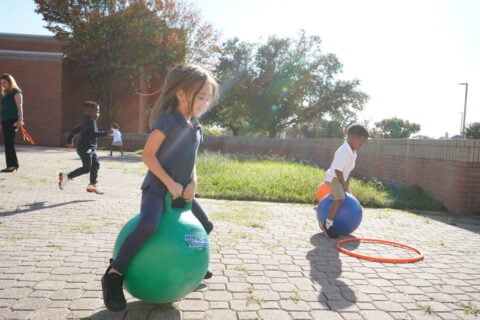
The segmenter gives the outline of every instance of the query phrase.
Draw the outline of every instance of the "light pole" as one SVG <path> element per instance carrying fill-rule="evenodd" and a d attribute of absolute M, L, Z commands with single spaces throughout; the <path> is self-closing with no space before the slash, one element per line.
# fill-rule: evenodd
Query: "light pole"
<path fill-rule="evenodd" d="M 463 131 L 464 133 L 463 126 L 463 120 L 464 122 L 463 117 L 463 112 L 459 112 L 461 116 L 460 118 L 461 122 L 460 127 L 460 136 L 463 136 Z"/>
<path fill-rule="evenodd" d="M 465 91 L 464 106 L 463 117 L 462 134 L 462 138 L 465 139 L 466 137 L 466 112 L 467 106 L 468 88 L 468 83 L 458 83 L 458 85 L 465 85 Z"/>

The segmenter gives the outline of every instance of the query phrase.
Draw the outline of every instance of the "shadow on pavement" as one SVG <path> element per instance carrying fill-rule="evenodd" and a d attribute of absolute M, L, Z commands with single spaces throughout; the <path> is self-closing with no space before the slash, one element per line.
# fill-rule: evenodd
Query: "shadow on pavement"
<path fill-rule="evenodd" d="M 120 155 L 115 154 L 112 156 L 100 154 L 97 152 L 99 161 L 108 161 L 123 162 L 134 163 L 143 162 L 142 158 L 141 160 L 141 155 L 133 154 L 126 154 L 122 156 Z"/>
<path fill-rule="evenodd" d="M 448 213 L 424 212 L 412 210 L 408 212 L 410 212 L 418 216 L 421 216 L 430 219 L 457 227 L 473 232 L 480 233 L 480 215 L 457 215 Z"/>
<path fill-rule="evenodd" d="M 316 247 L 308 252 L 306 257 L 310 262 L 310 273 L 311 279 L 319 284 L 320 290 L 318 297 L 318 301 L 323 304 L 331 310 L 336 311 L 345 309 L 356 303 L 357 299 L 354 291 L 343 281 L 338 279 L 342 272 L 342 263 L 339 257 L 339 253 L 335 246 L 337 241 L 331 239 L 327 239 L 321 232 L 310 237 L 310 243 Z"/>
<path fill-rule="evenodd" d="M 0 212 L 0 216 L 3 217 L 29 212 L 46 209 L 49 209 L 61 206 L 78 203 L 96 201 L 94 200 L 76 200 L 72 201 L 60 203 L 50 205 L 46 205 L 46 201 L 32 203 L 19 206 L 13 211 L 8 211 Z"/>
<path fill-rule="evenodd" d="M 135 301 L 127 304 L 127 307 L 125 311 L 119 313 L 111 312 L 106 309 L 98 312 L 88 317 L 82 318 L 82 320 L 121 319 L 151 319 L 174 320 L 181 320 L 181 313 L 170 304 L 154 304 L 148 303 L 141 301 Z"/>

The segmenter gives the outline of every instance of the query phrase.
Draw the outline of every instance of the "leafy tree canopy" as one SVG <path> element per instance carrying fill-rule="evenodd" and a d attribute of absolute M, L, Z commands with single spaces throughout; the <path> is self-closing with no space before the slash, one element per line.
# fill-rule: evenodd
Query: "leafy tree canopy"
<path fill-rule="evenodd" d="M 148 82 L 152 77 L 156 77 L 174 64 L 185 61 L 211 63 L 211 54 L 207 55 L 206 51 L 216 51 L 217 36 L 210 25 L 202 23 L 198 13 L 187 1 L 159 0 L 35 0 L 37 13 L 42 14 L 48 29 L 54 33 L 56 38 L 65 42 L 65 53 L 68 60 L 87 72 L 98 101 L 103 105 L 108 121 L 115 117 L 116 112 L 128 96 L 138 90 L 137 85 L 140 76 Z"/>
<path fill-rule="evenodd" d="M 369 96 L 359 90 L 359 80 L 348 81 L 336 79 L 343 67 L 335 55 L 322 53 L 320 47 L 321 41 L 318 36 L 307 36 L 302 30 L 296 38 L 279 38 L 271 35 L 264 43 L 252 43 L 231 39 L 222 44 L 223 54 L 215 73 L 223 84 L 223 97 L 218 105 L 206 119 L 229 128 L 237 135 L 241 130 L 256 135 L 277 136 L 291 126 L 305 125 L 315 127 L 326 117 L 336 121 L 340 119 L 354 118 L 356 112 L 362 110 Z"/>
<path fill-rule="evenodd" d="M 476 122 L 469 124 L 466 128 L 466 138 L 473 139 L 480 139 L 480 122 Z"/>
<path fill-rule="evenodd" d="M 374 135 L 385 138 L 409 138 L 413 134 L 421 130 L 421 126 L 418 124 L 409 122 L 408 120 L 399 119 L 399 118 L 394 117 L 392 118 L 384 119 L 381 121 L 375 123 L 375 131 Z"/>

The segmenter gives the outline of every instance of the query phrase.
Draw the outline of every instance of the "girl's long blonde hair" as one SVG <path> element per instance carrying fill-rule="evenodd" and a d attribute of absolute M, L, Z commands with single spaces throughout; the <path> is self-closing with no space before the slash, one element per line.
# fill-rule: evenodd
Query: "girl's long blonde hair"
<path fill-rule="evenodd" d="M 193 103 L 198 93 L 207 82 L 212 87 L 212 101 L 209 107 L 212 107 L 216 102 L 218 98 L 218 83 L 210 72 L 199 66 L 191 64 L 181 64 L 172 68 L 167 74 L 160 95 L 151 110 L 149 120 L 150 127 L 161 114 L 174 111 L 178 108 L 178 103 L 176 95 L 179 90 L 183 90 L 187 94 L 193 93 L 191 96 L 190 108 L 193 108 Z"/>
<path fill-rule="evenodd" d="M 4 80 L 8 82 L 10 85 L 10 89 L 7 91 L 11 91 L 13 89 L 20 89 L 17 84 L 14 78 L 11 74 L 5 73 L 0 76 L 0 80 Z M 8 92 L 2 87 L 1 90 L 1 94 L 4 95 Z"/>

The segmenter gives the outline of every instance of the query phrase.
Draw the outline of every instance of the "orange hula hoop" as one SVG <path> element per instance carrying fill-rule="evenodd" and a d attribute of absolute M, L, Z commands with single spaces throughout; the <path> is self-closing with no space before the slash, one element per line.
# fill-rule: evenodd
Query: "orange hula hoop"
<path fill-rule="evenodd" d="M 416 262 L 420 261 L 424 259 L 423 253 L 419 250 L 411 246 L 393 241 L 377 239 L 367 238 L 349 238 L 337 242 L 336 246 L 338 250 L 343 253 L 357 258 L 376 262 L 393 263 L 409 263 Z M 341 247 L 341 245 L 348 242 L 366 242 L 386 244 L 399 247 L 408 249 L 417 253 L 418 256 L 410 258 L 390 258 L 370 256 L 357 253 L 348 250 Z"/>

